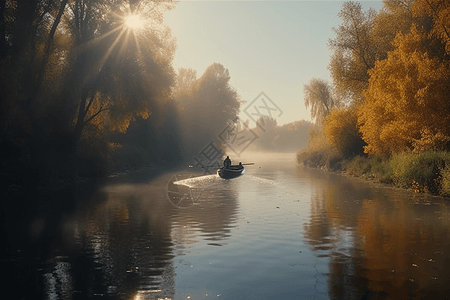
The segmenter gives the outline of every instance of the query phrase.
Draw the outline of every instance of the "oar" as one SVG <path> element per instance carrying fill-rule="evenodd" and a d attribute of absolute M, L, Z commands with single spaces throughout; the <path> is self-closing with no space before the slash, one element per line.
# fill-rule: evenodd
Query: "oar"
<path fill-rule="evenodd" d="M 196 166 L 198 167 L 205 168 L 214 167 L 218 167 L 217 165 L 213 165 L 211 166 Z M 252 163 L 244 163 L 241 165 L 254 165 L 253 161 Z M 189 165 L 189 168 L 193 168 L 195 166 Z"/>

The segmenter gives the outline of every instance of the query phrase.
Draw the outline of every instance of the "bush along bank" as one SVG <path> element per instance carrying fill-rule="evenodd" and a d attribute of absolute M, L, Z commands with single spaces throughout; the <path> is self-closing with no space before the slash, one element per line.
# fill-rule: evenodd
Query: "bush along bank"
<path fill-rule="evenodd" d="M 341 171 L 349 175 L 373 181 L 391 184 L 397 187 L 408 189 L 412 189 L 415 193 L 424 192 L 447 197 L 450 197 L 450 152 L 442 151 L 427 151 L 419 154 L 408 152 L 403 152 L 392 155 L 388 160 L 384 161 L 377 157 L 368 157 L 358 156 L 351 159 L 345 159 L 338 155 L 333 153 L 331 149 L 310 152 L 300 151 L 297 154 L 297 159 L 299 163 L 309 167 L 317 167 L 327 169 L 331 171 Z"/>

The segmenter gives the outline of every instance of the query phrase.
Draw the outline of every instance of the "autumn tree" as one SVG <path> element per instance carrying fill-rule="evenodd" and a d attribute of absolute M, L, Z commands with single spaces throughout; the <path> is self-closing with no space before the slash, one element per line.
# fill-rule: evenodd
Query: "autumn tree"
<path fill-rule="evenodd" d="M 404 35 L 399 33 L 394 42 L 395 50 L 389 53 L 387 59 L 376 63 L 375 69 L 369 71 L 370 77 L 369 86 L 365 94 L 366 100 L 359 113 L 359 122 L 364 141 L 368 144 L 365 148 L 365 153 L 386 157 L 395 152 L 407 150 L 413 150 L 415 142 L 435 136 L 440 142 L 444 138 L 450 136 L 450 106 L 447 100 L 450 89 L 450 70 L 447 62 L 441 58 L 430 56 L 430 46 L 439 47 L 439 43 L 434 43 L 423 28 L 413 26 L 410 33 Z"/>
<path fill-rule="evenodd" d="M 105 153 L 104 149 L 92 149 L 93 145 L 103 136 L 103 144 L 107 145 L 107 132 L 111 130 L 125 132 L 131 122 L 140 118 L 147 118 L 153 113 L 165 107 L 165 100 L 170 99 L 174 73 L 171 64 L 175 48 L 175 42 L 163 21 L 163 13 L 174 6 L 174 1 L 120 0 L 116 1 L 50 0 L 16 1 L 0 0 L 0 77 L 2 92 L 0 96 L 1 148 L 18 158 L 10 160 L 38 170 L 52 164 L 68 170 L 69 166 L 62 164 L 71 161 L 67 156 L 75 157 L 82 141 L 86 153 Z M 134 13 L 140 13 L 144 22 L 141 28 L 126 27 L 126 17 Z M 32 167 L 32 162 L 40 167 Z"/>
<path fill-rule="evenodd" d="M 330 71 L 337 94 L 344 99 L 349 99 L 359 103 L 363 101 L 362 91 L 367 88 L 369 76 L 368 71 L 374 66 L 378 55 L 376 46 L 371 37 L 375 21 L 376 13 L 372 8 L 365 13 L 360 2 L 344 2 L 338 15 L 343 22 L 336 28 L 332 28 L 335 34 L 335 38 L 329 40 L 329 46 L 332 51 L 330 62 L 328 67 Z"/>
<path fill-rule="evenodd" d="M 343 22 L 336 28 L 332 28 L 335 34 L 335 38 L 329 40 L 329 47 L 332 52 L 329 65 L 328 67 L 330 71 L 336 91 L 336 95 L 351 102 L 360 103 L 364 102 L 363 92 L 368 86 L 369 75 L 368 71 L 374 67 L 376 61 L 386 59 L 387 53 L 393 49 L 392 42 L 398 33 L 407 33 L 414 21 L 412 7 L 415 0 L 384 0 L 381 10 L 377 13 L 374 9 L 363 11 L 361 3 L 355 2 L 344 2 L 338 15 Z"/>
<path fill-rule="evenodd" d="M 310 112 L 312 119 L 315 119 L 317 123 L 322 123 L 323 121 L 333 108 L 339 107 L 340 103 L 333 95 L 333 90 L 329 83 L 322 79 L 312 78 L 309 83 L 304 85 L 304 103 L 307 108 L 311 107 Z"/>
<path fill-rule="evenodd" d="M 363 154 L 363 147 L 365 144 L 359 132 L 356 106 L 352 106 L 333 109 L 326 119 L 324 127 L 324 132 L 327 137 L 330 144 L 334 146 L 337 151 L 345 157 L 350 157 Z"/>
<path fill-rule="evenodd" d="M 170 98 L 173 75 L 171 64 L 175 48 L 174 41 L 170 36 L 170 31 L 165 27 L 161 16 L 166 9 L 170 9 L 172 2 L 139 1 L 139 11 L 141 18 L 151 20 L 153 25 L 147 25 L 137 29 L 127 27 L 124 21 L 127 15 L 134 13 L 133 6 L 126 1 L 122 2 L 98 1 L 94 2 L 75 0 L 71 9 L 74 15 L 71 21 L 71 30 L 75 39 L 76 51 L 72 53 L 73 68 L 69 78 L 67 94 L 75 104 L 77 110 L 74 124 L 74 142 L 76 146 L 86 125 L 93 124 L 100 130 L 104 128 L 115 131 L 125 132 L 131 122 L 140 117 L 145 119 L 149 117 L 153 110 L 157 110 L 158 104 Z"/>
<path fill-rule="evenodd" d="M 445 45 L 446 54 L 450 54 L 450 0 L 417 0 L 414 5 L 414 15 L 418 17 L 431 17 L 432 21 L 432 27 L 430 33 L 434 36 L 442 40 Z"/>
<path fill-rule="evenodd" d="M 416 22 L 413 12 L 413 6 L 416 0 L 383 0 L 382 7 L 381 9 L 377 14 L 374 21 L 373 29 L 371 33 L 371 37 L 377 50 L 377 55 L 376 60 L 382 60 L 387 58 L 387 53 L 395 49 L 392 43 L 398 33 L 407 34 L 411 28 L 412 24 Z"/>

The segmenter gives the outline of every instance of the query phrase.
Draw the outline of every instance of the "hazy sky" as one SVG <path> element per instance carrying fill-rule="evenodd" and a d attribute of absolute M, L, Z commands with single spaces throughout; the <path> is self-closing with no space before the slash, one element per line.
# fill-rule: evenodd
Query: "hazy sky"
<path fill-rule="evenodd" d="M 341 22 L 337 15 L 342 5 L 343 1 L 180 1 L 175 9 L 165 14 L 165 22 L 172 30 L 172 34 L 177 40 L 177 49 L 173 65 L 176 70 L 181 67 L 195 69 L 199 78 L 208 66 L 215 62 L 220 63 L 229 70 L 231 78 L 230 83 L 249 104 L 263 91 L 283 111 L 282 115 L 276 118 L 279 125 L 302 119 L 310 120 L 309 113 L 303 105 L 303 86 L 313 77 L 329 79 L 328 65 L 330 52 L 327 45 L 328 39 L 335 37 L 331 29 L 338 26 Z M 372 7 L 378 11 L 381 7 L 381 1 L 361 1 L 365 10 Z M 247 118 L 242 112 L 241 118 Z"/>

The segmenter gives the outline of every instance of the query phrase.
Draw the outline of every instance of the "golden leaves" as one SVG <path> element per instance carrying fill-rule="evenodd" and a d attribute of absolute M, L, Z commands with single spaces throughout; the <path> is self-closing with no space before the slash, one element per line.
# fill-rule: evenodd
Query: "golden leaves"
<path fill-rule="evenodd" d="M 324 131 L 330 144 L 334 146 L 342 155 L 347 156 L 356 155 L 362 153 L 363 142 L 359 134 L 357 126 L 357 119 L 356 106 L 344 107 L 346 108 L 335 109 L 328 115 L 325 122 Z"/>
<path fill-rule="evenodd" d="M 449 106 L 446 100 L 448 91 L 450 74 L 445 64 L 436 58 L 430 58 L 426 46 L 427 35 L 424 30 L 413 26 L 410 33 L 406 35 L 399 34 L 393 44 L 397 48 L 389 53 L 387 60 L 379 61 L 369 73 L 371 76 L 368 89 L 364 92 L 365 102 L 360 110 L 359 117 L 360 128 L 364 140 L 369 144 L 365 148 L 366 153 L 382 156 L 387 156 L 395 152 L 407 150 L 412 150 L 419 145 L 418 141 L 424 136 L 424 127 L 435 135 L 442 128 L 447 128 L 449 124 L 447 115 L 449 110 Z M 444 130 L 443 136 L 448 136 L 448 129 Z"/>

